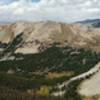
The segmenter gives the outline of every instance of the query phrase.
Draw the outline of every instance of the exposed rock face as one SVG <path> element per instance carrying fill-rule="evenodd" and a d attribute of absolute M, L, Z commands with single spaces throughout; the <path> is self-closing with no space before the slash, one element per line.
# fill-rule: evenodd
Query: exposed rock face
<path fill-rule="evenodd" d="M 79 47 L 91 48 L 97 51 L 100 51 L 100 36 L 99 34 L 100 30 L 99 28 L 95 28 L 86 26 L 80 24 L 76 24 L 70 25 L 64 23 L 48 22 L 36 22 L 32 23 L 24 22 L 20 22 L 16 23 L 3 26 L 0 26 L 0 35 L 1 33 L 0 40 L 3 44 L 4 43 L 10 44 L 18 35 L 22 34 L 22 38 L 21 36 L 22 41 L 20 42 L 18 47 L 16 48 L 15 53 L 25 53 L 23 54 L 31 53 L 35 53 L 39 52 L 39 50 L 45 49 L 49 47 L 54 43 L 67 44 L 72 45 L 70 46 L 81 48 Z"/>

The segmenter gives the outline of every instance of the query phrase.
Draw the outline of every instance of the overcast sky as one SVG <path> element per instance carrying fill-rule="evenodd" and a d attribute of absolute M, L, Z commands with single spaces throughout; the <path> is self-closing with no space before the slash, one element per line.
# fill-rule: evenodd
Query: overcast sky
<path fill-rule="evenodd" d="M 83 20 L 87 19 L 91 19 L 100 18 L 100 0 L 0 0 L 0 21 L 8 21 L 25 20 L 32 21 L 49 20 L 58 21 L 69 22 L 67 23 L 71 22 Z"/>

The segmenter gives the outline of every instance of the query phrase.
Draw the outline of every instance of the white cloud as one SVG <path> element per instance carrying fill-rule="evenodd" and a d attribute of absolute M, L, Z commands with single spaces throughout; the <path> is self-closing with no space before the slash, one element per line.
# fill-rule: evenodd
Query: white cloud
<path fill-rule="evenodd" d="M 11 4 L 2 4 L 2 1 L 0 4 L 0 12 L 1 20 L 33 20 L 31 21 L 36 20 L 52 20 L 61 21 L 70 22 L 78 20 L 81 20 L 89 18 L 100 18 L 100 1 L 96 0 L 42 0 L 39 2 L 34 2 L 33 4 L 32 0 L 14 0 L 16 1 L 9 3 Z"/>

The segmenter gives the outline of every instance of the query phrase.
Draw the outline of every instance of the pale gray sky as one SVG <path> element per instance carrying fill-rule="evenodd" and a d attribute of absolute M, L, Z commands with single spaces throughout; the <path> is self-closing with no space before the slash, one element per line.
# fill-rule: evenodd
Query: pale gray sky
<path fill-rule="evenodd" d="M 67 22 L 71 22 L 78 21 L 86 19 L 89 19 L 100 18 L 100 0 L 0 0 L 0 21 L 7 21 L 24 20 L 34 21 L 47 20 L 60 21 Z"/>

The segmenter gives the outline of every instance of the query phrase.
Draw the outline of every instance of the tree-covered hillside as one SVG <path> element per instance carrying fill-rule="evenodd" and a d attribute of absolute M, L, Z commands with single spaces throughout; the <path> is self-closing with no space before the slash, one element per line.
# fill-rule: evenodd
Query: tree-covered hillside
<path fill-rule="evenodd" d="M 51 97 L 50 95 L 54 89 L 54 86 L 65 81 L 72 77 L 80 74 L 87 71 L 91 68 L 99 61 L 100 61 L 100 54 L 92 51 L 91 50 L 79 49 L 71 48 L 73 47 L 65 46 L 61 47 L 57 45 L 53 45 L 53 46 L 37 54 L 24 55 L 22 54 L 16 54 L 12 53 L 12 57 L 13 56 L 16 58 L 12 60 L 0 61 L 0 97 L 5 99 L 6 98 L 10 98 L 6 100 L 16 100 L 15 98 L 19 98 L 18 100 L 31 100 L 34 98 L 37 100 L 60 100 L 60 98 Z M 66 72 L 66 74 L 69 72 L 73 72 L 73 74 L 69 76 L 54 77 L 53 79 L 49 79 L 48 74 L 49 73 L 64 73 L 62 72 Z M 70 98 L 69 96 L 73 96 L 71 94 L 67 95 L 63 98 L 62 96 L 61 100 L 71 100 L 66 98 Z M 70 99 L 74 100 L 76 99 L 72 99 L 72 98 Z M 76 89 L 75 87 L 74 90 Z M 42 99 L 41 97 L 42 95 Z"/>

